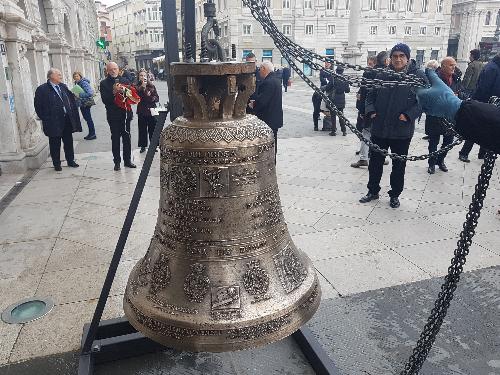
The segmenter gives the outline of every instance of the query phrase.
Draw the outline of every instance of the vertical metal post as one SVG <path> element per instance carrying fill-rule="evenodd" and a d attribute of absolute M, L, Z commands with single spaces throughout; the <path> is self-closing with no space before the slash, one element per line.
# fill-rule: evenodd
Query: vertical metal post
<path fill-rule="evenodd" d="M 181 0 L 181 17 L 183 36 L 183 43 L 184 57 L 186 60 L 186 53 L 185 49 L 188 42 L 190 44 L 193 52 L 192 57 L 196 62 L 196 31 L 195 8 L 195 0 Z"/>
<path fill-rule="evenodd" d="M 164 38 L 165 62 L 165 71 L 167 79 L 169 103 L 170 103 L 170 120 L 172 121 L 182 115 L 182 102 L 180 97 L 175 94 L 174 89 L 174 83 L 173 78 L 170 73 L 170 63 L 175 62 L 179 62 L 179 47 L 178 40 L 177 19 L 176 0 L 161 0 L 162 19 Z"/>

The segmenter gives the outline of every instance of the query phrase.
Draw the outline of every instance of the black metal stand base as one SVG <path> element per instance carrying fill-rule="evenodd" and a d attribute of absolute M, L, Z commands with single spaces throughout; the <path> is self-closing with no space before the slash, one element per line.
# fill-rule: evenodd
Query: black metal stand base
<path fill-rule="evenodd" d="M 78 375 L 94 375 L 94 365 L 102 363 L 116 361 L 122 359 L 134 357 L 167 349 L 167 348 L 146 337 L 141 333 L 136 331 L 125 318 L 119 318 L 115 319 L 100 321 L 96 337 L 92 344 L 90 353 L 80 355 Z M 339 371 L 310 330 L 306 327 L 302 327 L 292 335 L 298 345 L 311 366 L 318 375 L 340 375 Z M 89 328 L 89 324 L 85 324 L 83 332 L 82 345 L 86 341 Z"/>

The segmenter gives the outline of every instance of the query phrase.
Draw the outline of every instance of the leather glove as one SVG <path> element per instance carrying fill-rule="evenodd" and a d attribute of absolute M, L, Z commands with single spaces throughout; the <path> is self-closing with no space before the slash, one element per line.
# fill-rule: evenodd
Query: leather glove
<path fill-rule="evenodd" d="M 438 117 L 442 117 L 447 119 L 453 121 L 457 112 L 459 109 L 462 102 L 445 83 L 441 80 L 433 69 L 427 68 L 425 72 L 431 84 L 431 88 L 418 88 L 416 91 L 417 95 L 417 99 L 426 114 Z"/>

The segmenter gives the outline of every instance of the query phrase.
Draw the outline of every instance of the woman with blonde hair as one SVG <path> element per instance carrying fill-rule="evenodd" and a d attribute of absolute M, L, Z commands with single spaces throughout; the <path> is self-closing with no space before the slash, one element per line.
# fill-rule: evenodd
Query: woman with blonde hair
<path fill-rule="evenodd" d="M 96 140 L 96 135 L 95 128 L 91 113 L 91 108 L 95 103 L 93 96 L 94 96 L 94 92 L 92 88 L 88 79 L 83 77 L 82 72 L 75 71 L 73 74 L 73 78 L 76 90 L 74 88 L 73 93 L 76 95 L 77 103 L 80 108 L 81 113 L 87 124 L 89 131 L 88 135 L 83 138 L 89 140 Z"/>

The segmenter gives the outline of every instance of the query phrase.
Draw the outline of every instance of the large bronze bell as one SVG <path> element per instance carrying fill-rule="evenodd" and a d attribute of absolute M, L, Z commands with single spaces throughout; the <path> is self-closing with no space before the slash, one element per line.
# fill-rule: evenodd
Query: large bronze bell
<path fill-rule="evenodd" d="M 268 126 L 254 116 L 244 114 L 248 98 L 255 88 L 254 63 L 217 62 L 213 63 L 172 63 L 171 73 L 175 76 L 175 90 L 183 96 L 184 116 L 176 119 L 161 135 L 161 189 L 159 211 L 155 232 L 146 254 L 131 271 L 124 298 L 125 314 L 132 325 L 147 336 L 163 345 L 181 350 L 214 352 L 238 350 L 260 346 L 287 337 L 310 319 L 319 306 L 321 291 L 315 271 L 309 258 L 295 246 L 291 239 L 282 212 L 275 170 L 273 134 Z"/>

